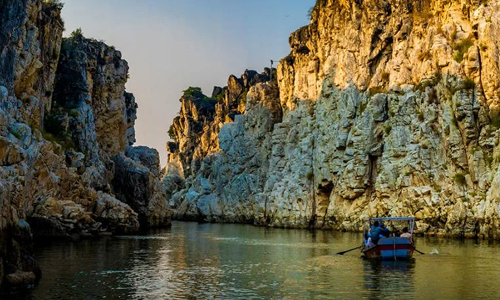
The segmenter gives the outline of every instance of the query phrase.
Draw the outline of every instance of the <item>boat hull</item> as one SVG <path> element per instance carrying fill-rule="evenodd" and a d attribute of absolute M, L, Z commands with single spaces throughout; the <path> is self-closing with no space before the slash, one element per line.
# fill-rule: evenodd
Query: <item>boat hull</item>
<path fill-rule="evenodd" d="M 387 260 L 408 260 L 412 258 L 413 254 L 415 248 L 410 239 L 406 238 L 396 237 L 389 237 L 387 238 L 381 238 L 377 245 L 370 247 L 366 247 L 362 248 L 362 253 L 365 257 L 370 259 Z"/>

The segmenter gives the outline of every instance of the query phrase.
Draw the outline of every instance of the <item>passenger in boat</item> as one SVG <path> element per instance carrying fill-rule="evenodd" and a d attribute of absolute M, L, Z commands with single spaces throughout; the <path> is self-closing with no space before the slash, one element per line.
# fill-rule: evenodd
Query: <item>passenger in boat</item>
<path fill-rule="evenodd" d="M 386 226 L 386 225 L 382 223 L 381 226 L 382 230 L 381 233 L 381 237 L 380 235 L 381 239 L 383 237 L 389 237 L 390 235 L 390 231 Z"/>
<path fill-rule="evenodd" d="M 375 244 L 377 244 L 380 238 L 385 236 L 385 233 L 389 231 L 387 228 L 383 228 L 379 222 L 377 221 L 376 220 L 373 224 L 373 226 L 370 231 L 371 235 L 371 241 Z"/>
<path fill-rule="evenodd" d="M 411 233 L 408 232 L 408 228 L 406 227 L 403 228 L 403 232 L 400 236 L 400 237 L 407 238 L 411 239 L 412 236 Z"/>

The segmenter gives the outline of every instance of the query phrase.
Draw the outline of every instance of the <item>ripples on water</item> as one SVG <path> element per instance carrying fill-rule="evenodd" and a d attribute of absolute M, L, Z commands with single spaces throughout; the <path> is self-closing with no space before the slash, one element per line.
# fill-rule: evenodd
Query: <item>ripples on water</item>
<path fill-rule="evenodd" d="M 500 296 L 496 288 L 500 273 L 500 265 L 498 261 L 499 245 L 495 243 L 430 239 L 419 239 L 417 249 L 427 253 L 438 249 L 437 255 L 421 255 L 415 252 L 415 260 L 410 262 L 371 263 L 360 258 L 360 253 L 356 250 L 341 256 L 334 253 L 359 246 L 361 234 L 318 231 L 272 229 L 245 225 L 184 223 L 175 221 L 171 229 L 152 232 L 146 236 L 123 236 L 107 239 L 82 241 L 74 243 L 55 243 L 37 246 L 37 258 L 44 272 L 42 282 L 28 297 L 32 299 L 302 299 L 459 299 L 496 298 Z"/>

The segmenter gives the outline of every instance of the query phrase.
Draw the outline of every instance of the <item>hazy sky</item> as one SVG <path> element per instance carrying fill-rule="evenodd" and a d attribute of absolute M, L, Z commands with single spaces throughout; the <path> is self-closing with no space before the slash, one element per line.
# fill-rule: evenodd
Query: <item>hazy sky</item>
<path fill-rule="evenodd" d="M 65 35 L 69 35 L 74 29 L 81 27 L 85 36 L 104 40 L 118 49 L 129 64 L 131 77 L 127 85 L 127 90 L 135 94 L 139 107 L 136 128 L 137 145 L 144 145 L 155 148 L 159 151 L 163 166 L 166 162 L 165 144 L 168 139 L 168 129 L 179 110 L 179 99 L 183 90 L 190 86 L 200 86 L 209 97 L 214 85 L 225 86 L 230 74 L 240 76 L 246 68 L 260 71 L 269 64 L 270 59 L 279 60 L 289 53 L 288 39 L 289 34 L 308 22 L 307 11 L 317 1 L 313 0 L 65 0 L 63 13 L 66 29 Z"/>

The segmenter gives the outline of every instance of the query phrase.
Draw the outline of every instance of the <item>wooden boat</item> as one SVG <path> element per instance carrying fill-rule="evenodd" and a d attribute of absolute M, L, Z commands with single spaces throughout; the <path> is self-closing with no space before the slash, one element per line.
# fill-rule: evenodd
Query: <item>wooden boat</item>
<path fill-rule="evenodd" d="M 379 239 L 377 245 L 369 244 L 368 235 L 370 229 L 375 221 L 377 221 L 392 225 L 394 230 L 395 223 L 402 227 L 400 229 L 404 227 L 409 227 L 408 231 L 413 237 L 413 231 L 415 223 L 415 219 L 412 217 L 387 217 L 385 218 L 373 218 L 365 221 L 364 230 L 364 235 L 365 239 L 361 251 L 364 257 L 371 259 L 384 260 L 408 260 L 412 258 L 415 248 L 413 238 L 409 238 L 394 236 L 384 237 Z"/>

